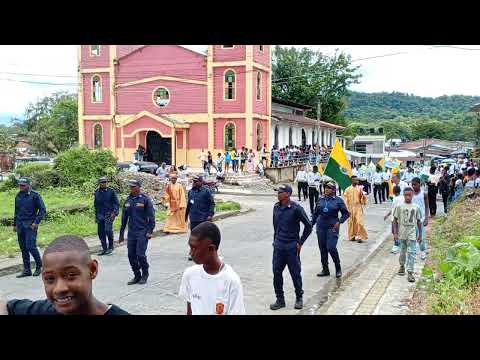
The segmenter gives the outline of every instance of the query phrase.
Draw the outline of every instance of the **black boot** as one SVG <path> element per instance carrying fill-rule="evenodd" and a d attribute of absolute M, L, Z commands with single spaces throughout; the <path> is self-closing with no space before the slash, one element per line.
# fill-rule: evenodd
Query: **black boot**
<path fill-rule="evenodd" d="M 330 273 L 328 268 L 323 268 L 322 272 L 318 273 L 317 276 L 320 277 L 330 276 Z"/>
<path fill-rule="evenodd" d="M 108 250 L 103 250 L 101 251 L 96 255 L 101 256 L 106 255 L 107 251 Z"/>
<path fill-rule="evenodd" d="M 141 279 L 141 277 L 138 273 L 138 275 L 135 275 L 133 279 L 128 282 L 127 285 L 131 285 L 139 283 Z"/>
<path fill-rule="evenodd" d="M 284 299 L 279 299 L 277 298 L 276 302 L 270 305 L 270 309 L 273 310 L 277 310 L 286 306 Z"/>
<path fill-rule="evenodd" d="M 41 275 L 42 269 L 41 265 L 39 268 L 38 266 L 33 274 L 34 277 L 36 277 L 40 275 Z"/>
<path fill-rule="evenodd" d="M 303 308 L 303 299 L 301 297 L 297 297 L 296 300 L 294 308 L 299 310 Z"/>
<path fill-rule="evenodd" d="M 32 276 L 32 273 L 31 272 L 23 271 L 22 273 L 16 276 L 16 278 L 20 278 Z"/>
<path fill-rule="evenodd" d="M 336 277 L 338 278 L 342 277 L 342 272 L 340 264 L 339 264 L 337 265 L 336 266 Z"/>
<path fill-rule="evenodd" d="M 112 253 L 113 252 L 113 248 L 108 248 L 110 249 L 106 250 L 105 255 L 108 255 Z"/>
<path fill-rule="evenodd" d="M 146 284 L 147 282 L 147 278 L 148 280 L 149 275 L 148 273 L 144 273 L 141 278 L 139 282 L 137 283 L 140 284 Z"/>

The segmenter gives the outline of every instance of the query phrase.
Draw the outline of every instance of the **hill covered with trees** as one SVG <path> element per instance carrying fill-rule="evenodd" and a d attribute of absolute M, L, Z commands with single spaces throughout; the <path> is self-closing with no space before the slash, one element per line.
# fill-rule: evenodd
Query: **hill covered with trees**
<path fill-rule="evenodd" d="M 478 115 L 468 111 L 473 105 L 480 102 L 480 96 L 467 96 L 463 95 L 443 96 L 435 98 L 423 97 L 398 92 L 388 93 L 372 93 L 352 92 L 347 99 L 347 104 L 344 114 L 348 122 L 349 132 L 354 135 L 357 128 L 366 124 L 373 127 L 383 127 L 387 138 L 401 138 L 407 140 L 413 140 L 425 137 L 434 137 L 444 139 L 473 141 L 478 137 L 479 129 Z"/>

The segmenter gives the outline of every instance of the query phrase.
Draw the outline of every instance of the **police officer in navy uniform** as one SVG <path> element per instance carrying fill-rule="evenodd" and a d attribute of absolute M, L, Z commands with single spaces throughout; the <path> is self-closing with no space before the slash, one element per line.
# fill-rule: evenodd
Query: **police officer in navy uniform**
<path fill-rule="evenodd" d="M 120 232 L 119 243 L 124 242 L 124 232 L 128 222 L 128 230 L 127 245 L 129 261 L 134 274 L 134 278 L 127 285 L 140 284 L 145 284 L 149 276 L 149 265 L 147 261 L 146 253 L 148 241 L 152 236 L 155 226 L 155 213 L 151 199 L 145 194 L 140 192 L 141 183 L 136 180 L 129 180 L 130 193 L 125 202 L 122 212 L 122 219 Z"/>
<path fill-rule="evenodd" d="M 185 216 L 185 222 L 190 217 L 190 228 L 191 230 L 201 223 L 207 221 L 212 221 L 213 215 L 214 215 L 215 205 L 214 199 L 209 189 L 203 185 L 203 176 L 194 176 L 192 180 L 192 188 L 188 193 L 187 206 Z M 189 256 L 189 260 L 191 261 L 191 257 Z"/>
<path fill-rule="evenodd" d="M 112 188 L 107 187 L 108 179 L 107 177 L 103 177 L 98 180 L 99 186 L 94 195 L 94 204 L 98 235 L 101 242 L 102 250 L 98 255 L 100 256 L 109 254 L 113 252 L 114 246 L 113 223 L 119 211 L 119 201 L 116 193 Z M 107 245 L 107 237 L 108 239 L 108 248 Z"/>
<path fill-rule="evenodd" d="M 42 268 L 42 263 L 39 251 L 36 244 L 38 226 L 46 213 L 46 208 L 40 194 L 31 189 L 29 179 L 22 178 L 18 180 L 19 190 L 15 198 L 15 207 L 13 229 L 17 234 L 20 250 L 21 248 L 23 263 L 23 272 L 16 277 L 21 278 L 31 276 L 30 253 L 35 261 L 36 269 L 32 276 L 40 276 Z"/>
<path fill-rule="evenodd" d="M 273 242 L 273 283 L 276 296 L 276 302 L 270 305 L 270 310 L 277 310 L 286 306 L 284 297 L 283 286 L 283 271 L 287 265 L 294 284 L 296 296 L 295 309 L 301 309 L 303 306 L 303 294 L 301 272 L 300 251 L 302 246 L 312 231 L 312 226 L 303 207 L 290 199 L 292 192 L 292 188 L 288 185 L 283 184 L 277 190 L 278 202 L 274 205 L 273 214 L 274 239 Z M 304 226 L 303 234 L 299 238 L 300 226 L 302 222 Z"/>
<path fill-rule="evenodd" d="M 335 265 L 336 273 L 336 277 L 340 278 L 342 275 L 339 255 L 336 247 L 339 235 L 340 224 L 344 223 L 350 215 L 343 200 L 339 197 L 335 196 L 336 192 L 336 185 L 332 182 L 328 182 L 325 186 L 325 194 L 320 197 L 316 205 L 315 211 L 312 216 L 312 225 L 317 225 L 316 229 L 321 257 L 321 261 L 323 269 L 317 276 L 321 277 L 330 275 L 328 264 L 328 255 L 329 253 Z M 339 212 L 341 216 L 339 220 L 338 216 Z"/>

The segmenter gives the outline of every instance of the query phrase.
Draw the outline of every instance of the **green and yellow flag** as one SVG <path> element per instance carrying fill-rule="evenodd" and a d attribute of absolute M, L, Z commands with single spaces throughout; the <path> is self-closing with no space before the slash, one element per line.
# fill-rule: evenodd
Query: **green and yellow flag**
<path fill-rule="evenodd" d="M 351 166 L 343 149 L 338 139 L 337 139 L 332 151 L 326 167 L 324 171 L 324 175 L 328 176 L 338 183 L 341 188 L 344 189 L 351 185 L 351 179 L 352 171 Z"/>

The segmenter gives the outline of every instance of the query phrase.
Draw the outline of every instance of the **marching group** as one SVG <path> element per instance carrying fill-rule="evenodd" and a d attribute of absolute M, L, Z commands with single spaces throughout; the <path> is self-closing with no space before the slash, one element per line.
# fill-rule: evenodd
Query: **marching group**
<path fill-rule="evenodd" d="M 392 253 L 399 253 L 399 275 L 407 275 L 408 281 L 415 282 L 413 272 L 418 242 L 422 261 L 426 256 L 426 228 L 430 216 L 436 216 L 436 194 L 448 192 L 446 207 L 458 197 L 463 189 L 480 187 L 479 168 L 469 161 L 457 165 L 442 164 L 430 167 L 428 175 L 423 170 L 380 169 L 369 175 L 365 165 L 353 168 L 350 186 L 343 190 L 343 197 L 337 196 L 338 185 L 331 179 L 321 175 L 316 165 L 307 171 L 302 166 L 296 177 L 299 202 L 310 200 L 310 218 L 299 203 L 291 200 L 292 188 L 286 184 L 276 188 L 278 201 L 273 208 L 273 256 L 272 260 L 273 282 L 276 301 L 269 306 L 272 311 L 286 306 L 283 288 L 283 270 L 288 267 L 295 289 L 295 309 L 303 309 L 303 295 L 300 254 L 303 245 L 316 225 L 316 230 L 322 268 L 317 277 L 330 276 L 329 257 L 333 260 L 336 278 L 342 277 L 340 257 L 337 247 L 340 225 L 348 220 L 348 240 L 363 243 L 368 237 L 363 220 L 365 206 L 373 183 L 375 203 L 392 199 L 392 207 L 384 220 L 391 219 L 394 243 Z M 90 257 L 88 245 L 81 237 L 67 235 L 57 238 L 48 246 L 41 257 L 36 245 L 38 226 L 47 212 L 40 194 L 32 190 L 28 179 L 20 179 L 15 204 L 14 226 L 22 254 L 24 269 L 17 277 L 42 276 L 47 299 L 39 301 L 13 299 L 0 305 L 0 313 L 13 314 L 128 314 L 117 306 L 100 302 L 92 294 L 92 282 L 98 274 L 98 262 Z M 187 314 L 245 314 L 242 284 L 238 275 L 218 254 L 221 238 L 220 229 L 212 222 L 216 202 L 200 176 L 194 176 L 191 190 L 186 195 L 184 186 L 176 182 L 177 174 L 171 171 L 163 200 L 168 209 L 168 217 L 163 230 L 168 233 L 186 233 L 189 218 L 190 232 L 188 243 L 190 259 L 197 264 L 186 269 L 181 280 L 179 294 L 187 303 Z M 123 242 L 125 230 L 128 226 L 127 247 L 128 259 L 134 276 L 127 284 L 145 284 L 150 276 L 146 252 L 155 228 L 155 210 L 151 200 L 141 189 L 141 183 L 136 180 L 129 180 L 130 194 L 121 207 L 114 189 L 108 188 L 108 178 L 101 178 L 94 196 L 95 213 L 102 250 L 98 255 L 109 255 L 114 251 L 113 223 L 122 209 L 119 242 Z M 30 254 L 35 259 L 36 269 L 33 275 L 30 268 Z M 300 235 L 300 223 L 304 225 Z"/>

